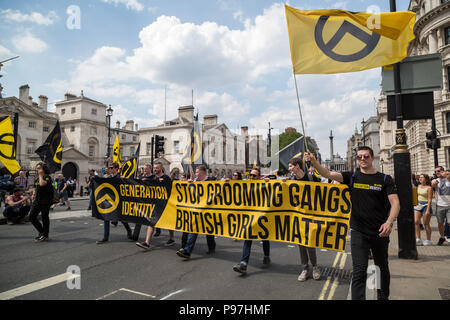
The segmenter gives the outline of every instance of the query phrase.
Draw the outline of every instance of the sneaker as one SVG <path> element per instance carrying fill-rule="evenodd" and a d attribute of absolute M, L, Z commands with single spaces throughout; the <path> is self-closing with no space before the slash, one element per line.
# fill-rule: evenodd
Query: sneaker
<path fill-rule="evenodd" d="M 302 282 L 307 280 L 309 275 L 308 273 L 308 269 L 304 269 L 300 275 L 299 274 L 298 281 L 301 281 Z"/>
<path fill-rule="evenodd" d="M 54 208 L 50 208 L 49 211 L 54 211 Z"/>
<path fill-rule="evenodd" d="M 111 224 L 115 227 L 117 227 L 118 223 L 117 221 L 112 221 Z"/>
<path fill-rule="evenodd" d="M 263 264 L 266 265 L 270 264 L 271 260 L 270 257 L 266 256 L 263 258 Z"/>
<path fill-rule="evenodd" d="M 169 239 L 165 244 L 165 246 L 171 246 L 175 244 L 175 241 L 173 239 Z"/>
<path fill-rule="evenodd" d="M 416 238 L 416 246 L 422 246 L 423 244 L 421 240 L 422 239 Z"/>
<path fill-rule="evenodd" d="M 319 280 L 321 277 L 321 273 L 320 269 L 316 266 L 317 267 L 313 267 L 313 273 L 312 271 L 313 279 L 315 280 Z"/>
<path fill-rule="evenodd" d="M 66 210 L 66 211 L 70 211 L 71 209 L 71 207 L 68 207 Z"/>
<path fill-rule="evenodd" d="M 216 254 L 215 253 L 215 249 L 210 249 L 205 253 L 208 255 Z"/>
<path fill-rule="evenodd" d="M 150 250 L 151 248 L 150 244 L 146 242 L 141 242 L 143 243 L 137 242 L 136 241 L 136 245 L 139 247 L 144 249 L 145 250 Z"/>
<path fill-rule="evenodd" d="M 92 208 L 90 206 L 86 209 L 88 210 L 92 210 Z"/>
<path fill-rule="evenodd" d="M 234 264 L 233 269 L 234 271 L 239 273 L 244 274 L 246 273 L 247 267 L 246 265 L 242 263 L 239 263 L 235 265 Z"/>
<path fill-rule="evenodd" d="M 432 246 L 432 244 L 431 240 L 424 240 L 423 243 L 424 246 Z"/>
<path fill-rule="evenodd" d="M 440 238 L 437 244 L 439 246 L 440 246 L 445 242 L 445 238 Z"/>
<path fill-rule="evenodd" d="M 41 236 L 37 239 L 34 241 L 38 242 L 41 242 L 48 241 L 48 237 L 47 237 L 43 235 Z"/>
<path fill-rule="evenodd" d="M 44 235 L 40 233 L 39 232 L 38 236 L 37 236 L 33 239 L 36 241 Z"/>
<path fill-rule="evenodd" d="M 183 258 L 188 259 L 190 258 L 190 254 L 186 253 L 186 252 L 183 248 L 181 249 L 180 249 L 175 253 L 179 256 Z"/>
<path fill-rule="evenodd" d="M 156 229 L 156 231 L 154 235 L 154 237 L 156 237 L 160 236 L 161 232 L 160 229 Z"/>
<path fill-rule="evenodd" d="M 107 240 L 109 239 L 103 239 L 95 242 L 97 243 L 95 244 L 103 244 L 109 241 Z"/>
<path fill-rule="evenodd" d="M 12 220 L 7 220 L 7 224 L 10 225 L 14 225 L 14 222 L 10 221 Z"/>

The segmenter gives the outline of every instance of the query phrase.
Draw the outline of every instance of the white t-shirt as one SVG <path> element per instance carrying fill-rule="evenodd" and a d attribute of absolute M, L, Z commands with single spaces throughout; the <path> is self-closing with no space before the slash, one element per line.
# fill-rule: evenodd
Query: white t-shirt
<path fill-rule="evenodd" d="M 439 183 L 436 185 L 437 199 L 437 205 L 440 206 L 445 207 L 449 207 L 450 205 L 450 181 L 447 180 L 449 179 L 444 179 L 438 178 Z"/>

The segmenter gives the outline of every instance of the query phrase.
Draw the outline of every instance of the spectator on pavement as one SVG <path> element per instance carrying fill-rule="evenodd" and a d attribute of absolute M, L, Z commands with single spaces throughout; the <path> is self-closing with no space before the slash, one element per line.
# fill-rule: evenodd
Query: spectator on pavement
<path fill-rule="evenodd" d="M 437 245 L 441 246 L 446 241 L 444 233 L 446 221 L 444 220 L 450 221 L 450 172 L 445 170 L 442 166 L 435 167 L 435 173 L 438 178 L 432 181 L 432 185 L 435 189 L 436 193 L 437 206 L 436 207 L 436 216 L 438 224 L 438 229 L 440 236 Z"/>
<path fill-rule="evenodd" d="M 431 185 L 431 181 L 429 176 L 425 174 L 421 174 L 419 178 L 419 184 L 417 187 L 418 201 L 418 205 L 414 207 L 415 223 L 416 241 L 416 245 L 422 245 L 427 246 L 432 245 L 431 240 L 431 228 L 430 223 L 432 211 L 431 205 L 433 196 L 433 189 Z M 421 235 L 420 222 L 423 217 L 423 224 L 426 231 L 426 236 L 427 240 L 421 241 Z"/>
<path fill-rule="evenodd" d="M 71 210 L 70 203 L 68 199 L 68 192 L 67 190 L 68 186 L 67 181 L 64 177 L 63 174 L 58 174 L 58 178 L 56 180 L 57 185 L 56 190 L 57 190 L 60 202 L 59 205 L 62 206 L 67 205 L 67 207 L 66 211 L 67 211 Z M 51 207 L 52 211 L 56 205 L 56 204 Z"/>
<path fill-rule="evenodd" d="M 23 195 L 23 188 L 17 187 L 13 190 L 12 194 L 7 197 L 5 201 L 5 206 L 3 214 L 7 220 L 7 224 L 17 224 L 25 222 L 25 217 L 29 214 L 30 208 L 30 203 L 28 195 Z"/>

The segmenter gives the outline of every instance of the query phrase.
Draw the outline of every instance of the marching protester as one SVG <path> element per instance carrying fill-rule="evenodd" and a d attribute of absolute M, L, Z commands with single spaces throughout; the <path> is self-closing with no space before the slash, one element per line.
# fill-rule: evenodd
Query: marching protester
<path fill-rule="evenodd" d="M 419 183 L 420 183 L 417 187 L 418 201 L 418 205 L 414 207 L 415 223 L 416 241 L 416 245 L 422 245 L 420 223 L 420 222 L 423 217 L 423 222 L 426 232 L 426 238 L 428 239 L 423 241 L 423 245 L 426 246 L 432 245 L 431 240 L 431 228 L 430 223 L 432 211 L 431 205 L 433 196 L 433 190 L 431 185 L 431 181 L 428 175 L 422 174 L 419 179 Z"/>
<path fill-rule="evenodd" d="M 309 262 L 311 262 L 312 268 L 312 275 L 314 280 L 319 280 L 321 276 L 321 272 L 317 265 L 317 260 L 316 249 L 299 245 L 300 257 L 301 264 L 302 270 L 297 280 L 302 282 L 307 280 L 309 276 Z M 321 180 L 314 175 L 313 171 L 309 170 L 310 171 L 307 173 L 301 169 L 303 164 L 302 159 L 298 158 L 293 158 L 289 160 L 288 169 L 291 174 L 290 180 L 309 181 L 320 182 Z M 287 179 L 283 179 L 284 183 Z"/>
<path fill-rule="evenodd" d="M 25 222 L 25 219 L 28 214 L 30 210 L 29 195 L 23 195 L 23 189 L 18 187 L 13 190 L 12 194 L 7 197 L 5 201 L 5 206 L 3 214 L 7 220 L 7 224 L 17 224 Z"/>
<path fill-rule="evenodd" d="M 357 160 L 360 168 L 353 172 L 338 172 L 330 171 L 321 165 L 310 152 L 305 152 L 305 161 L 310 161 L 320 174 L 322 176 L 348 185 L 351 193 L 352 211 L 350 222 L 351 232 L 351 248 L 353 271 L 351 293 L 353 300 L 366 300 L 366 285 L 369 249 L 372 251 L 375 265 L 379 267 L 381 275 L 381 288 L 377 290 L 378 300 L 387 300 L 389 297 L 390 275 L 388 263 L 388 254 L 389 238 L 393 225 L 400 211 L 400 205 L 395 184 L 391 177 L 377 171 L 373 166 L 374 157 L 373 150 L 365 145 L 357 148 Z"/>
<path fill-rule="evenodd" d="M 148 181 L 151 179 L 152 173 L 152 167 L 150 163 L 145 163 L 140 175 L 139 175 L 137 179 L 140 180 L 144 181 Z M 138 241 L 140 232 L 142 225 L 140 224 L 136 224 L 133 233 L 132 238 L 133 239 L 131 240 Z"/>
<path fill-rule="evenodd" d="M 170 177 L 164 173 L 164 169 L 162 163 L 156 162 L 154 165 L 154 174 L 150 176 L 148 180 L 152 181 L 167 182 L 171 181 Z M 136 245 L 146 250 L 150 250 L 153 248 L 150 244 L 151 239 L 155 228 L 149 225 L 147 228 L 146 240 L 141 243 L 136 241 Z M 166 246 L 170 246 L 175 243 L 174 238 L 174 231 L 169 229 L 169 239 L 165 245 Z M 156 228 L 158 233 L 159 228 Z M 155 236 L 157 236 L 155 232 Z M 150 168 L 151 171 L 151 165 Z"/>
<path fill-rule="evenodd" d="M 189 233 L 186 245 L 175 253 L 179 256 L 184 258 L 189 259 L 194 248 L 198 235 L 199 234 Z M 207 176 L 207 168 L 203 165 L 199 165 L 196 169 L 195 173 L 196 179 L 195 181 L 212 181 L 212 179 Z M 211 254 L 215 253 L 216 244 L 214 235 L 206 235 L 207 244 L 208 248 L 207 254 Z M 193 180 L 188 180 L 191 182 Z"/>
<path fill-rule="evenodd" d="M 94 169 L 90 169 L 89 172 L 89 178 L 85 177 L 86 184 L 88 184 L 89 198 L 89 203 L 87 211 L 92 209 L 93 201 L 93 180 L 96 176 L 97 177 L 99 176 L 96 174 Z"/>
<path fill-rule="evenodd" d="M 102 239 L 96 242 L 98 244 L 103 244 L 109 241 L 110 227 L 110 221 L 106 220 L 104 220 L 104 235 Z M 108 166 L 110 178 L 116 178 L 120 177 L 119 173 L 119 169 L 120 167 L 118 163 L 113 163 Z M 128 223 L 123 221 L 120 222 L 124 225 L 124 226 L 127 232 L 127 236 L 129 240 L 132 238 L 132 233 Z M 117 222 L 116 220 L 116 224 L 117 226 Z"/>
<path fill-rule="evenodd" d="M 49 236 L 49 226 L 50 228 L 49 212 L 53 199 L 53 195 L 54 189 L 52 184 L 52 180 L 50 176 L 50 170 L 47 164 L 41 162 L 36 165 L 37 177 L 34 183 L 34 188 L 32 196 L 33 201 L 29 217 L 30 221 L 39 233 L 35 240 L 37 242 L 47 241 Z M 40 212 L 41 213 L 42 219 L 42 225 L 37 218 Z"/>
<path fill-rule="evenodd" d="M 66 211 L 67 211 L 71 210 L 70 203 L 68 199 L 68 189 L 67 191 L 68 186 L 67 182 L 63 175 L 64 174 L 58 174 L 58 178 L 56 180 L 55 178 L 57 185 L 57 190 L 60 201 L 59 205 L 61 206 L 65 204 L 67 205 L 67 207 Z M 55 203 L 55 205 L 51 207 L 51 211 L 56 205 Z"/>
<path fill-rule="evenodd" d="M 252 240 L 245 240 L 244 242 L 242 255 L 241 260 L 239 263 L 233 266 L 233 270 L 239 273 L 245 274 L 247 270 L 247 266 L 248 264 L 251 252 Z M 264 256 L 263 260 L 263 264 L 266 265 L 270 264 L 270 242 L 267 240 L 263 240 L 262 243 Z M 261 180 L 260 168 L 254 167 L 251 171 L 249 175 L 250 180 Z"/>
<path fill-rule="evenodd" d="M 181 244 L 181 248 L 184 248 L 186 246 L 187 240 L 189 233 L 185 232 L 182 233 Z M 188 181 L 189 174 L 185 173 L 182 173 L 180 176 L 180 181 Z"/>
<path fill-rule="evenodd" d="M 445 170 L 441 165 L 435 168 L 435 172 L 437 179 L 433 180 L 432 184 L 436 190 L 436 198 L 437 202 L 436 211 L 436 216 L 438 224 L 438 229 L 440 236 L 437 245 L 441 246 L 446 240 L 444 233 L 445 227 L 445 221 L 447 218 L 447 224 L 450 220 L 450 182 L 449 180 L 450 176 L 450 172 Z"/>

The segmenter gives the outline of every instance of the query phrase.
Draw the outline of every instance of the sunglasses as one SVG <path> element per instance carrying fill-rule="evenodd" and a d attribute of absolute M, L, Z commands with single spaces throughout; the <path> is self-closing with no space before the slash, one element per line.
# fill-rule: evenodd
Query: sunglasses
<path fill-rule="evenodd" d="M 437 170 L 435 171 L 436 173 L 441 172 L 441 170 Z"/>
<path fill-rule="evenodd" d="M 356 159 L 357 158 L 359 160 L 365 159 L 366 160 L 370 158 L 370 155 L 368 154 L 364 154 L 363 156 L 357 155 Z"/>
<path fill-rule="evenodd" d="M 253 174 L 249 174 L 249 177 L 257 177 L 257 175 Z"/>

